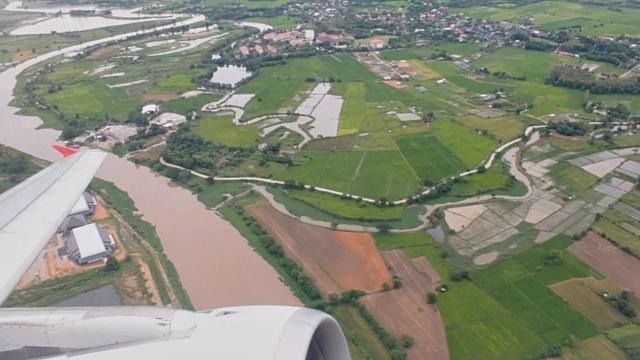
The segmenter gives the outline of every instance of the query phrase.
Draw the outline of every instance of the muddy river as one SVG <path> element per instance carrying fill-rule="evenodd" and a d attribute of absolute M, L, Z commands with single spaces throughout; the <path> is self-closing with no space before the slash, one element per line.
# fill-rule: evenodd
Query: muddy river
<path fill-rule="evenodd" d="M 300 305 L 299 301 L 280 280 L 278 275 L 249 245 L 236 229 L 213 212 L 208 210 L 187 190 L 177 187 L 171 187 L 167 178 L 158 176 L 145 167 L 139 167 L 128 161 L 110 154 L 99 172 L 99 177 L 111 182 L 129 194 L 144 219 L 155 225 L 169 259 L 174 263 L 184 286 L 196 309 L 203 309 L 234 305 L 259 304 L 273 304 Z M 64 52 L 81 50 L 82 46 L 75 46 L 40 56 L 0 73 L 0 143 L 47 160 L 59 160 L 59 156 L 50 146 L 57 138 L 60 132 L 48 129 L 35 130 L 42 122 L 39 118 L 14 115 L 18 109 L 9 106 L 17 75 L 27 67 Z M 203 21 L 198 17 L 193 17 L 190 22 Z"/>

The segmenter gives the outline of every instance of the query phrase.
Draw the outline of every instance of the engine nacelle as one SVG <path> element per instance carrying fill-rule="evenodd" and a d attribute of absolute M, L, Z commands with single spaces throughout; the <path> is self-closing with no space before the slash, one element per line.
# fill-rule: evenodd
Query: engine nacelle
<path fill-rule="evenodd" d="M 145 358 L 168 359 L 253 359 L 288 360 L 350 360 L 350 355 L 347 343 L 339 324 L 328 314 L 312 309 L 281 306 L 245 306 L 224 308 L 201 312 L 149 307 L 42 308 L 38 309 L 0 309 L 0 357 L 4 355 L 50 356 L 54 359 L 112 359 Z"/>

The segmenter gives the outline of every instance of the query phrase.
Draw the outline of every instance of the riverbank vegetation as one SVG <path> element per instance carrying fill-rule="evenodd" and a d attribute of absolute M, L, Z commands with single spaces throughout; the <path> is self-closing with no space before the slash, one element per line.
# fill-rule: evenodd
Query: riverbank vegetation
<path fill-rule="evenodd" d="M 91 187 L 118 213 L 122 216 L 126 223 L 130 225 L 132 229 L 140 235 L 132 240 L 140 242 L 144 248 L 143 241 L 151 246 L 161 265 L 163 270 L 158 269 L 157 265 L 150 254 L 145 256 L 160 295 L 164 304 L 172 304 L 172 298 L 169 294 L 169 292 L 174 294 L 178 302 L 177 306 L 186 309 L 194 309 L 190 301 L 188 295 L 180 282 L 179 276 L 174 266 L 167 257 L 163 250 L 162 244 L 153 226 L 146 221 L 142 220 L 141 216 L 135 214 L 136 209 L 134 204 L 127 194 L 110 183 L 96 178 L 92 182 Z M 169 283 L 167 284 L 162 275 L 162 272 L 166 273 Z M 148 249 L 140 249 L 143 254 L 149 251 Z"/>

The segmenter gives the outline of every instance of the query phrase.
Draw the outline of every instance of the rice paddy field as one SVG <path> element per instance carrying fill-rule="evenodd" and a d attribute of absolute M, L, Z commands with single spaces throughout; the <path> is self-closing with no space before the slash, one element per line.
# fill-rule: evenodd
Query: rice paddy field
<path fill-rule="evenodd" d="M 621 327 L 612 329 L 606 332 L 606 336 L 614 343 L 623 350 L 629 354 L 637 354 L 640 349 L 640 327 L 635 324 L 628 324 Z"/>
<path fill-rule="evenodd" d="M 221 143 L 230 146 L 240 146 L 247 147 L 254 146 L 258 139 L 257 128 L 250 126 L 234 126 L 232 121 L 233 116 L 219 116 L 206 114 L 196 121 L 190 123 L 191 130 L 206 140 L 212 141 L 216 143 Z"/>
<path fill-rule="evenodd" d="M 595 36 L 601 35 L 616 36 L 623 34 L 634 36 L 639 35 L 636 20 L 640 14 L 640 10 L 625 8 L 618 11 L 613 8 L 609 8 L 578 3 L 559 1 L 544 1 L 522 6 L 500 7 L 496 6 L 467 8 L 453 10 L 464 12 L 470 17 L 479 18 L 488 18 L 496 20 L 507 20 L 525 16 L 530 18 L 544 30 L 555 30 L 559 28 L 577 25 L 582 26 L 582 33 L 586 35 Z"/>
<path fill-rule="evenodd" d="M 526 124 L 517 118 L 518 117 L 511 116 L 488 118 L 484 118 L 473 115 L 461 117 L 457 120 L 470 129 L 479 130 L 486 130 L 489 134 L 493 134 L 498 139 L 502 141 L 508 141 L 521 135 Z"/>
<path fill-rule="evenodd" d="M 582 169 L 567 162 L 563 161 L 551 166 L 548 176 L 554 179 L 559 188 L 569 196 L 574 197 L 580 196 L 592 188 L 599 180 L 596 176 L 589 173 Z"/>

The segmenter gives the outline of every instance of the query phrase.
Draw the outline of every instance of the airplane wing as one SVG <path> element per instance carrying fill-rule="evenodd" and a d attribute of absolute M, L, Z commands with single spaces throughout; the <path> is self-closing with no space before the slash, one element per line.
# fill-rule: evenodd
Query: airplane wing
<path fill-rule="evenodd" d="M 4 301 L 36 258 L 86 188 L 105 158 L 107 153 L 97 150 L 86 150 L 73 154 L 67 151 L 65 159 L 51 165 L 20 184 L 0 195 L 0 303 Z"/>
<path fill-rule="evenodd" d="M 349 360 L 350 356 L 348 345 L 340 326 L 332 316 L 316 310 L 282 306 L 250 306 L 225 308 L 199 312 L 157 307 L 122 307 L 42 308 L 0 308 L 0 359 L 46 357 L 50 359 L 99 360 L 108 359 L 252 359 L 287 360 Z M 52 165 L 0 196 L 0 302 L 6 298 L 51 237 L 87 186 L 106 156 L 104 152 L 92 150 L 72 154 L 69 148 L 62 151 L 67 158 Z"/>

